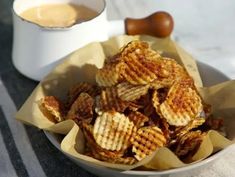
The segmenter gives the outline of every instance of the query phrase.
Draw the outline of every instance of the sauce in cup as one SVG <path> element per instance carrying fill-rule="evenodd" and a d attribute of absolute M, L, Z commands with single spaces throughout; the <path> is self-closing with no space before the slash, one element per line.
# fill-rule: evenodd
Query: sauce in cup
<path fill-rule="evenodd" d="M 67 4 L 63 3 L 65 4 L 46 4 L 34 7 L 27 9 L 20 14 L 21 17 L 29 21 L 45 27 L 68 27 L 73 25 L 74 24 L 89 20 L 97 16 L 98 14 L 99 13 L 83 5 Z"/>

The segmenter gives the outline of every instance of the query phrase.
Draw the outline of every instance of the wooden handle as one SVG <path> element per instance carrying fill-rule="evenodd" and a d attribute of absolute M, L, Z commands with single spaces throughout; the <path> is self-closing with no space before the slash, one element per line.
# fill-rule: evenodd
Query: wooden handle
<path fill-rule="evenodd" d="M 138 19 L 126 18 L 125 21 L 125 28 L 126 34 L 132 35 L 143 34 L 151 35 L 157 37 L 163 38 L 169 36 L 170 36 L 171 32 L 173 31 L 174 23 L 172 16 L 168 13 L 166 12 L 161 11 L 154 13 L 146 18 Z"/>

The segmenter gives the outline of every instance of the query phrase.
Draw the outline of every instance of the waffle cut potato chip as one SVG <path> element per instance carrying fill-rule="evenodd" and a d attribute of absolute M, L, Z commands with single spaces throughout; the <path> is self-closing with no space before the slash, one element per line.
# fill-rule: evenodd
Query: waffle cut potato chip
<path fill-rule="evenodd" d="M 135 127 L 133 122 L 129 120 L 129 118 L 124 115 L 117 112 L 111 111 L 107 112 L 104 112 L 102 115 L 98 116 L 95 122 L 94 127 L 93 134 L 97 144 L 103 148 L 107 150 L 118 151 L 127 149 L 130 144 L 130 138 L 134 135 L 136 131 L 136 127 Z"/>
<path fill-rule="evenodd" d="M 139 59 L 135 54 L 131 53 L 127 55 L 129 56 L 124 57 L 125 64 L 126 64 L 124 69 L 122 70 L 121 74 L 126 81 L 134 85 L 144 85 L 149 83 L 156 79 L 157 77 L 156 75 L 141 63 Z"/>
<path fill-rule="evenodd" d="M 132 41 L 122 48 L 121 52 L 120 53 L 121 57 L 124 57 L 129 55 L 127 54 L 134 53 L 138 58 L 142 59 L 144 58 L 146 60 L 156 60 L 160 58 L 162 56 L 159 53 L 151 49 L 150 48 L 147 42 L 137 41 Z"/>
<path fill-rule="evenodd" d="M 197 92 L 192 86 L 193 85 L 188 79 L 184 80 L 185 79 L 178 81 L 177 80 L 174 84 L 170 89 L 167 95 L 167 97 L 165 101 L 160 105 L 160 110 L 161 114 L 167 121 L 170 125 L 177 126 L 185 126 L 192 120 L 198 116 L 199 116 L 203 109 L 203 107 L 201 99 Z"/>
<path fill-rule="evenodd" d="M 85 122 L 84 121 L 81 125 L 83 130 L 84 135 L 87 141 L 87 147 L 90 151 L 90 154 L 97 154 L 97 156 L 101 157 L 99 158 L 100 160 L 107 159 L 113 159 L 120 158 L 124 155 L 124 151 L 111 151 L 104 149 L 96 143 L 95 139 L 94 138 L 93 132 L 94 128 L 93 126 Z"/>
<path fill-rule="evenodd" d="M 173 80 L 177 79 L 178 78 L 185 77 L 189 77 L 189 76 L 185 68 L 176 62 L 174 59 L 163 57 L 162 60 L 163 64 L 162 65 L 163 69 L 167 71 L 167 72 L 171 74 L 167 75 Z"/>
<path fill-rule="evenodd" d="M 122 100 L 129 101 L 133 101 L 140 98 L 143 95 L 147 94 L 149 87 L 149 85 L 133 85 L 127 82 L 123 82 L 117 85 L 117 89 L 118 97 L 122 99 Z"/>
<path fill-rule="evenodd" d="M 67 98 L 66 107 L 69 109 L 73 103 L 82 92 L 83 94 L 83 92 L 88 94 L 92 97 L 94 97 L 98 95 L 100 91 L 99 87 L 95 85 L 93 85 L 89 83 L 81 82 L 82 83 L 78 83 L 74 85 L 69 89 Z"/>
<path fill-rule="evenodd" d="M 128 116 L 128 117 L 134 124 L 137 128 L 143 127 L 145 123 L 149 121 L 149 118 L 143 114 L 137 111 L 132 111 Z"/>
<path fill-rule="evenodd" d="M 156 113 L 158 113 L 159 115 L 160 111 L 160 100 L 158 96 L 158 92 L 155 90 L 154 89 L 152 96 L 152 104 L 155 109 Z"/>
<path fill-rule="evenodd" d="M 205 118 L 201 117 L 197 117 L 199 118 L 196 118 L 192 120 L 185 126 L 181 127 L 177 127 L 175 131 L 175 136 L 178 137 L 182 136 L 191 130 L 195 128 L 196 128 L 201 125 L 205 122 Z"/>
<path fill-rule="evenodd" d="M 121 77 L 121 75 L 120 75 L 125 66 L 123 62 L 114 62 L 106 64 L 103 68 L 98 70 L 96 74 L 96 81 L 99 86 L 109 87 L 114 85 L 118 83 L 118 82 Z"/>
<path fill-rule="evenodd" d="M 189 158 L 194 155 L 194 154 L 200 146 L 201 142 L 202 142 L 204 137 L 205 137 L 206 133 L 202 133 L 199 129 L 198 131 L 192 131 L 185 134 L 178 139 L 176 148 L 174 149 L 173 150 L 176 155 L 182 159 L 183 158 Z"/>
<path fill-rule="evenodd" d="M 121 57 L 125 57 L 126 56 L 130 53 L 135 53 L 135 52 L 139 53 L 137 52 L 142 51 L 149 49 L 149 44 L 146 42 L 141 41 L 137 40 L 135 40 L 128 43 L 128 44 L 121 48 L 119 53 L 121 54 Z"/>
<path fill-rule="evenodd" d="M 132 148 L 132 152 L 136 155 L 133 156 L 139 161 L 141 160 L 155 151 L 159 148 L 164 146 L 166 144 L 166 140 L 162 132 L 158 127 L 154 126 L 150 127 L 144 127 L 137 130 L 136 136 L 132 137 L 131 142 L 133 146 Z"/>
<path fill-rule="evenodd" d="M 124 110 L 128 107 L 129 103 L 126 103 L 128 102 L 122 100 L 118 97 L 117 88 L 113 87 L 108 87 L 103 90 L 102 90 L 100 95 L 96 98 L 96 111 L 99 115 L 100 112 L 111 111 L 111 110 L 119 112 L 124 112 Z"/>
<path fill-rule="evenodd" d="M 64 115 L 63 115 L 64 110 L 63 105 L 56 97 L 52 96 L 46 96 L 39 101 L 38 104 L 41 111 L 44 115 L 46 117 L 51 121 L 56 123 L 64 120 Z"/>
<path fill-rule="evenodd" d="M 133 157 L 123 157 L 111 158 L 104 156 L 103 156 L 98 153 L 93 151 L 91 155 L 92 156 L 97 159 L 99 159 L 99 160 L 108 162 L 117 164 L 121 164 L 132 165 L 136 163 L 138 161 Z"/>
<path fill-rule="evenodd" d="M 93 117 L 93 112 L 94 100 L 89 94 L 85 93 L 81 93 L 76 100 L 75 100 L 67 114 L 66 119 L 71 119 L 76 121 L 77 122 L 82 121 L 86 121 L 91 122 L 91 121 Z"/>
<path fill-rule="evenodd" d="M 169 88 L 173 85 L 174 81 L 172 78 L 159 78 L 157 79 L 156 79 L 152 82 L 149 84 L 150 88 L 156 90 L 163 88 Z"/>

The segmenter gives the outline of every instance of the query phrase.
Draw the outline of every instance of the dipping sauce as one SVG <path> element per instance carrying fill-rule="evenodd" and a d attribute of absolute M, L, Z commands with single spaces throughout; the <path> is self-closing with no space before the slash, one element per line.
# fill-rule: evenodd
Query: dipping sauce
<path fill-rule="evenodd" d="M 26 10 L 20 14 L 21 17 L 31 22 L 47 27 L 68 27 L 76 23 L 77 23 L 89 20 L 97 16 L 98 14 L 99 13 L 83 5 L 67 4 L 45 4 L 39 6 L 33 7 Z"/>

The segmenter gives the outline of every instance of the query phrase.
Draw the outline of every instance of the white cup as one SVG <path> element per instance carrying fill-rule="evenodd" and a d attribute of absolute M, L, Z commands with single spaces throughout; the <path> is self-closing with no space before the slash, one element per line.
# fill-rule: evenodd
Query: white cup
<path fill-rule="evenodd" d="M 110 35 L 115 32 L 115 34 L 120 33 L 120 34 L 124 33 L 124 25 L 123 21 L 114 22 L 111 24 L 107 21 L 105 0 L 15 0 L 13 4 L 13 22 L 14 26 L 13 39 L 13 48 L 12 55 L 13 63 L 17 70 L 24 75 L 34 80 L 40 80 L 50 72 L 51 70 L 59 61 L 72 52 L 88 43 L 95 41 L 102 41 L 107 40 Z M 28 21 L 19 16 L 20 14 L 27 9 L 44 4 L 48 4 L 49 3 L 71 3 L 84 5 L 98 12 L 98 15 L 92 19 L 81 23 L 75 24 L 70 27 L 57 28 L 49 27 L 44 27 Z M 114 23 L 117 28 L 117 31 L 109 30 L 114 28 Z"/>

